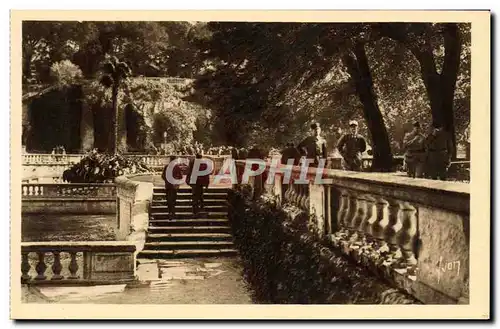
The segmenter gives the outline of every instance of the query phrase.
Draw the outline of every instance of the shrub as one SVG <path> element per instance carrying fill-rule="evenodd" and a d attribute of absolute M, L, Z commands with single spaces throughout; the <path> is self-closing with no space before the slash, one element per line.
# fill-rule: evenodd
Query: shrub
<path fill-rule="evenodd" d="M 50 69 L 50 74 L 57 84 L 61 86 L 67 86 L 76 83 L 80 79 L 81 79 L 83 75 L 81 69 L 75 64 L 68 60 L 64 60 L 53 64 Z"/>
<path fill-rule="evenodd" d="M 248 199 L 249 192 L 244 188 L 240 191 L 230 191 L 230 206 L 229 217 L 236 245 L 239 249 L 243 264 L 244 277 L 252 287 L 256 301 L 264 303 L 321 304 L 347 304 L 356 303 L 360 304 L 395 303 L 417 303 L 413 298 L 391 287 L 364 269 L 351 262 L 318 238 L 313 227 L 309 224 L 309 217 L 303 212 L 296 212 L 294 216 L 289 216 L 286 210 L 291 207 L 281 208 L 271 199 L 253 202 Z"/>
<path fill-rule="evenodd" d="M 153 170 L 144 164 L 144 163 L 140 158 L 132 157 L 127 157 L 120 155 L 116 155 L 102 154 L 92 151 L 83 158 L 79 163 L 75 164 L 63 173 L 63 180 L 72 183 L 100 183 L 113 182 L 116 177 L 121 175 L 128 174 L 143 173 L 152 172 Z"/>

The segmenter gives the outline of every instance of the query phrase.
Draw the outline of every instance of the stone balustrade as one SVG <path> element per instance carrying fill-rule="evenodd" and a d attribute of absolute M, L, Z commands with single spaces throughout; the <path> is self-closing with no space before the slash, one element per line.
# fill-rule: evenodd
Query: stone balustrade
<path fill-rule="evenodd" d="M 116 194 L 116 188 L 114 184 L 96 184 L 74 183 L 50 184 L 38 184 L 22 184 L 22 199 L 43 198 L 114 198 Z"/>
<path fill-rule="evenodd" d="M 91 184 L 77 183 L 47 184 L 21 184 L 22 209 L 22 213 L 78 213 L 101 214 L 115 213 L 116 209 L 116 188 L 114 184 Z"/>
<path fill-rule="evenodd" d="M 55 164 L 69 164 L 78 163 L 84 156 L 84 154 L 32 154 L 26 153 L 22 155 L 22 165 L 31 165 L 42 164 L 46 165 Z"/>
<path fill-rule="evenodd" d="M 32 154 L 26 153 L 22 155 L 22 162 L 23 166 L 50 165 L 58 165 L 69 166 L 80 161 L 86 154 L 68 154 L 64 155 L 42 154 Z M 160 155 L 138 154 L 127 154 L 124 156 L 128 157 L 141 159 L 146 165 L 152 168 L 159 169 L 168 164 L 170 155 Z M 229 157 L 229 155 L 218 156 L 208 155 L 204 155 L 205 158 L 210 159 L 214 162 L 214 170 L 220 170 L 225 159 Z M 195 157 L 192 155 L 175 155 L 179 157 L 190 159 Z"/>
<path fill-rule="evenodd" d="M 108 241 L 99 241 L 95 242 L 30 242 L 21 244 L 21 282 L 27 284 L 54 284 L 58 285 L 67 284 L 75 285 L 86 284 L 114 284 L 134 281 L 136 277 L 135 245 L 131 243 Z"/>
<path fill-rule="evenodd" d="M 310 181 L 308 185 L 283 184 L 284 173 L 281 169 L 274 174 L 275 181 L 268 190 L 277 195 L 278 199 L 293 205 L 311 214 L 320 234 L 348 256 L 413 295 L 424 303 L 452 304 L 457 303 L 468 303 L 469 267 L 469 207 L 470 201 L 469 184 L 421 179 L 415 179 L 392 173 L 375 173 L 353 172 L 325 169 L 322 176 L 332 181 L 321 184 L 315 182 L 316 168 L 309 168 L 307 175 Z M 294 167 L 291 177 L 300 177 L 300 167 Z M 239 162 L 238 167 L 244 166 Z"/>

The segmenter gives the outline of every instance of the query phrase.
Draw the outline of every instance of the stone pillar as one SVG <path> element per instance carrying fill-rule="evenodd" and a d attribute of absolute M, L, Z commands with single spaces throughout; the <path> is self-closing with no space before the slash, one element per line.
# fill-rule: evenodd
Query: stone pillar
<path fill-rule="evenodd" d="M 324 206 L 326 201 L 325 190 L 325 185 L 320 184 L 309 183 L 309 214 L 316 216 L 316 223 L 320 236 L 324 235 L 326 231 L 325 222 L 325 208 Z"/>
<path fill-rule="evenodd" d="M 80 152 L 84 153 L 93 149 L 94 147 L 94 120 L 93 113 L 90 108 L 88 104 L 84 101 L 82 103 L 81 119 L 80 126 Z"/>

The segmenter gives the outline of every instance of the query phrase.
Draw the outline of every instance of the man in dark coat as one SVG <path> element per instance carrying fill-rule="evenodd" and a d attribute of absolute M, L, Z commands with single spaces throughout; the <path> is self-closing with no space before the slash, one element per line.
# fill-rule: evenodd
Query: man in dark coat
<path fill-rule="evenodd" d="M 425 137 L 421 131 L 421 127 L 419 122 L 415 122 L 413 125 L 413 130 L 404 136 L 405 160 L 408 176 L 415 178 L 416 177 L 418 178 L 423 176 L 424 167 L 425 159 L 425 148 L 424 143 Z"/>
<path fill-rule="evenodd" d="M 287 164 L 289 159 L 294 159 L 293 165 L 299 165 L 300 163 L 301 154 L 300 154 L 299 150 L 295 147 L 293 143 L 287 143 L 286 148 L 282 151 L 281 164 Z"/>
<path fill-rule="evenodd" d="M 204 189 L 208 188 L 210 181 L 210 173 L 206 174 L 197 175 L 197 177 L 193 179 L 194 181 L 191 180 L 191 176 L 193 175 L 193 170 L 197 169 L 199 173 L 208 170 L 208 165 L 203 161 L 199 161 L 203 159 L 202 152 L 198 152 L 195 157 L 195 159 L 192 159 L 189 164 L 189 168 L 186 181 L 192 187 L 193 203 L 193 213 L 198 214 L 200 210 L 204 210 Z M 195 168 L 195 164 L 199 164 L 199 168 Z M 198 158 L 198 162 L 194 161 Z"/>
<path fill-rule="evenodd" d="M 452 156 L 454 151 L 452 140 L 449 134 L 445 131 L 441 125 L 435 124 L 433 129 L 426 139 L 425 144 L 427 154 L 426 161 L 426 173 L 430 178 L 434 179 L 447 180 L 447 172 L 450 165 Z"/>
<path fill-rule="evenodd" d="M 342 166 L 344 170 L 358 171 L 362 171 L 363 169 L 362 153 L 365 151 L 367 146 L 365 138 L 358 133 L 358 122 L 352 119 L 349 123 L 350 131 L 348 134 L 344 134 L 340 139 L 337 145 L 337 149 L 342 156 Z"/>
<path fill-rule="evenodd" d="M 310 126 L 312 134 L 303 140 L 297 147 L 298 150 L 309 159 L 312 159 L 313 161 L 311 165 L 316 167 L 319 165 L 320 159 L 325 159 L 326 161 L 327 155 L 326 141 L 321 135 L 321 129 L 318 123 L 314 123 Z"/>
<path fill-rule="evenodd" d="M 170 219 L 174 219 L 175 215 L 175 209 L 177 194 L 178 189 L 180 184 L 173 181 L 172 179 L 179 180 L 183 178 L 181 166 L 177 163 L 173 164 L 173 167 L 171 173 L 171 177 L 167 177 L 168 174 L 167 169 L 170 164 L 177 160 L 177 156 L 170 156 L 170 162 L 164 168 L 162 174 L 162 178 L 165 182 L 165 186 L 167 202 L 168 210 L 170 217 Z"/>

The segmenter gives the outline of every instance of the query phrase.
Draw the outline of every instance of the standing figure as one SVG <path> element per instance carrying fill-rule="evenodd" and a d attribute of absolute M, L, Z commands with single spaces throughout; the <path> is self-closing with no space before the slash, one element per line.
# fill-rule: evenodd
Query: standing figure
<path fill-rule="evenodd" d="M 296 148 L 307 158 L 313 160 L 312 166 L 317 167 L 318 166 L 322 158 L 326 160 L 327 156 L 327 152 L 326 141 L 321 135 L 321 129 L 318 123 L 314 123 L 310 125 L 311 131 L 311 135 L 304 139 Z"/>
<path fill-rule="evenodd" d="M 413 126 L 413 130 L 407 134 L 404 138 L 405 160 L 408 176 L 415 178 L 415 177 L 419 178 L 423 176 L 425 160 L 425 148 L 424 144 L 425 138 L 421 131 L 421 127 L 419 122 L 414 122 Z"/>
<path fill-rule="evenodd" d="M 434 124 L 434 128 L 427 137 L 425 141 L 426 153 L 427 151 L 426 160 L 426 174 L 432 179 L 447 180 L 447 172 L 451 162 L 452 155 L 454 150 L 452 140 L 448 133 L 444 130 L 442 126 L 438 124 Z"/>
<path fill-rule="evenodd" d="M 198 152 L 195 157 L 196 158 L 191 160 L 189 164 L 189 168 L 187 176 L 187 183 L 192 187 L 193 203 L 193 213 L 198 214 L 200 210 L 204 210 L 204 188 L 207 189 L 210 181 L 210 173 L 201 175 L 197 174 L 197 176 L 192 183 L 191 178 L 193 173 L 196 159 L 202 159 L 202 152 Z M 207 163 L 203 162 L 199 162 L 199 168 L 196 169 L 200 172 L 207 170 Z"/>
<path fill-rule="evenodd" d="M 293 165 L 296 166 L 300 164 L 300 161 L 301 155 L 299 151 L 294 145 L 292 142 L 286 144 L 286 148 L 284 150 L 283 148 L 281 159 L 281 164 L 287 164 L 288 160 L 290 159 L 294 159 Z"/>
<path fill-rule="evenodd" d="M 175 209 L 176 203 L 177 193 L 180 183 L 173 180 L 179 180 L 183 177 L 182 173 L 182 169 L 178 163 L 173 164 L 173 168 L 171 169 L 171 173 L 167 173 L 167 168 L 178 158 L 173 155 L 170 158 L 170 162 L 164 168 L 162 174 L 162 178 L 165 182 L 165 186 L 167 202 L 168 210 L 171 220 L 175 218 Z"/>
<path fill-rule="evenodd" d="M 358 134 L 358 122 L 352 119 L 349 123 L 350 131 L 348 134 L 344 134 L 340 139 L 337 145 L 337 148 L 342 157 L 342 166 L 344 170 L 357 171 L 362 171 L 363 169 L 362 153 L 366 150 L 367 145 L 364 137 Z"/>

